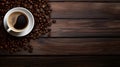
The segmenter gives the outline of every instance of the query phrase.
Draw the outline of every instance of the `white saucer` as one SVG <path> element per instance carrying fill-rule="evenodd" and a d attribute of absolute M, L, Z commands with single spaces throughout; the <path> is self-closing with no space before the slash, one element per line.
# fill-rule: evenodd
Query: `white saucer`
<path fill-rule="evenodd" d="M 21 7 L 17 7 L 13 8 L 7 12 L 5 16 L 4 17 L 4 27 L 6 31 L 9 29 L 7 23 L 8 17 L 11 13 L 16 12 L 22 12 L 27 15 L 28 19 L 29 23 L 28 21 L 28 26 L 27 27 L 24 31 L 20 32 L 12 32 L 14 31 L 7 32 L 10 34 L 17 37 L 20 37 L 28 35 L 32 30 L 34 26 L 34 18 L 31 12 L 25 8 Z"/>

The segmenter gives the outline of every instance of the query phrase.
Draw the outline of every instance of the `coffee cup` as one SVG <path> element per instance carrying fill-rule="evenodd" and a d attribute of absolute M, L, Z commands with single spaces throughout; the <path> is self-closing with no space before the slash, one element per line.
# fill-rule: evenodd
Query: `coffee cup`
<path fill-rule="evenodd" d="M 20 32 L 24 31 L 27 27 L 28 25 L 28 21 L 29 23 L 27 15 L 21 12 L 15 12 L 11 13 L 8 17 L 7 24 L 9 28 L 8 28 L 7 32 L 13 31 L 16 32 Z"/>
<path fill-rule="evenodd" d="M 15 36 L 24 36 L 31 32 L 34 26 L 34 18 L 31 12 L 25 8 L 21 7 L 16 7 L 11 9 L 5 14 L 4 21 L 4 26 L 7 32 Z"/>

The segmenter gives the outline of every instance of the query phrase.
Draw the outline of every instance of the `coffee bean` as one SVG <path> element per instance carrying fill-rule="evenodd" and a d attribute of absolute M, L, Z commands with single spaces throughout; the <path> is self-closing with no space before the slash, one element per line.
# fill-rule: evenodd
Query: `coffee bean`
<path fill-rule="evenodd" d="M 56 20 L 52 20 L 52 23 L 56 23 Z"/>
<path fill-rule="evenodd" d="M 0 30 L 1 28 L 0 33 L 3 35 L 0 35 L 0 49 L 3 49 L 12 54 L 13 53 L 18 52 L 24 49 L 24 50 L 29 52 L 30 54 L 33 50 L 33 49 L 32 45 L 28 44 L 31 42 L 29 41 L 34 39 L 35 40 L 39 38 L 40 38 L 41 34 L 42 35 L 48 34 L 49 38 L 51 35 L 51 31 L 50 26 L 57 21 L 51 19 L 51 12 L 52 12 L 50 4 L 49 5 L 48 0 L 0 0 L 1 4 L 0 5 Z M 2 21 L 3 22 L 2 18 L 3 19 L 6 12 L 11 9 L 15 7 L 23 7 L 29 10 L 33 14 L 35 21 L 35 25 L 32 31 L 27 36 L 21 37 L 16 37 L 12 36 L 5 31 Z M 17 23 L 18 22 L 24 22 L 18 19 Z M 19 26 L 14 25 L 17 27 Z M 21 26 L 20 26 L 20 27 L 24 28 Z"/>

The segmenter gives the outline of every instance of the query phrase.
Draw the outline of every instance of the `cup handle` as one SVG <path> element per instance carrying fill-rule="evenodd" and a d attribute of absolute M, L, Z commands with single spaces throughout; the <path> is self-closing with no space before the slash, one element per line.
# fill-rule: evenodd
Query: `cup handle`
<path fill-rule="evenodd" d="M 11 30 L 11 28 L 7 29 L 7 32 L 10 32 Z"/>

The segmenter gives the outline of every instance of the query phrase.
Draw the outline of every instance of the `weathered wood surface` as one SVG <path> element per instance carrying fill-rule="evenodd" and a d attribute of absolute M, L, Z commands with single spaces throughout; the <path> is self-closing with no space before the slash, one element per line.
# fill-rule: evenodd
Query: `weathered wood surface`
<path fill-rule="evenodd" d="M 0 67 L 48 67 L 115 67 L 120 66 L 120 56 L 114 56 L 116 55 L 120 55 L 120 38 L 116 38 L 120 36 L 120 0 L 50 0 L 50 3 L 53 10 L 52 14 L 52 18 L 55 18 L 58 22 L 50 27 L 52 28 L 51 37 L 44 36 L 42 37 L 38 40 L 31 41 L 30 43 L 33 47 L 34 48 L 33 53 L 30 53 L 23 51 L 13 54 L 9 54 L 2 52 L 0 52 Z M 108 56 L 108 55 L 112 55 L 113 56 Z"/>
<path fill-rule="evenodd" d="M 51 37 L 92 37 L 99 36 L 108 37 L 115 36 L 117 36 L 115 37 L 120 36 L 120 20 L 91 20 L 83 19 L 85 20 L 79 19 L 74 20 L 72 19 L 59 19 L 55 20 L 57 21 L 55 25 L 54 23 L 51 27 L 52 31 L 51 33 Z M 46 35 L 45 37 L 47 37 Z"/>
<path fill-rule="evenodd" d="M 116 20 L 114 19 L 119 19 L 120 13 L 119 14 L 120 8 L 120 3 L 107 3 L 83 2 L 50 2 L 51 5 L 53 10 L 52 17 L 57 19 L 57 23 L 52 26 L 52 28 L 51 37 L 54 37 L 52 38 L 43 38 L 47 36 L 45 36 L 41 39 L 38 41 L 37 39 L 36 41 L 32 41 L 31 44 L 32 44 L 34 48 L 34 52 L 30 54 L 25 52 L 17 53 L 17 55 L 83 55 L 81 54 L 90 55 L 100 55 L 115 54 L 120 54 L 119 51 L 119 39 L 116 38 L 116 39 L 112 41 L 110 37 L 111 37 L 115 36 L 115 37 L 119 36 L 120 32 L 120 20 Z M 110 38 L 104 40 L 104 38 L 94 38 L 97 37 L 108 37 Z M 1 53 L 1 55 L 4 55 L 6 53 Z M 93 38 L 89 39 L 90 37 L 95 37 Z M 85 38 L 80 38 L 82 37 L 87 37 Z M 85 19 L 80 19 L 80 18 L 84 18 Z M 69 38 L 69 37 L 73 37 L 74 38 Z M 54 38 L 55 36 L 57 38 Z M 116 44 L 115 45 L 115 46 L 112 45 Z M 97 46 L 96 44 L 97 42 Z M 98 19 L 95 19 L 96 18 Z M 106 18 L 108 19 L 105 19 Z M 110 45 L 112 46 L 109 46 Z M 68 47 L 70 48 L 67 48 Z M 58 49 L 60 50 L 57 50 Z"/>
<path fill-rule="evenodd" d="M 51 2 L 52 10 L 53 8 L 52 18 L 99 18 L 114 19 L 120 19 L 120 3 L 91 3 L 77 2 Z"/>
<path fill-rule="evenodd" d="M 50 2 L 54 1 L 59 2 L 67 2 L 65 1 L 70 2 L 72 2 L 70 1 L 75 2 L 120 2 L 120 0 L 50 0 Z"/>
<path fill-rule="evenodd" d="M 22 51 L 18 53 L 12 54 L 15 55 L 120 55 L 120 38 L 40 38 L 39 40 L 31 41 L 31 43 L 33 47 L 34 48 L 33 53 L 29 53 L 24 51 Z M 2 55 L 10 55 L 5 53 L 1 52 L 3 53 L 0 53 Z"/>
<path fill-rule="evenodd" d="M 35 56 L 37 57 L 31 56 L 7 56 L 3 57 L 0 57 L 0 66 L 3 67 L 119 67 L 120 65 L 120 57 L 118 56 L 57 56 L 59 57 L 55 56 L 39 56 L 41 57 Z"/>

